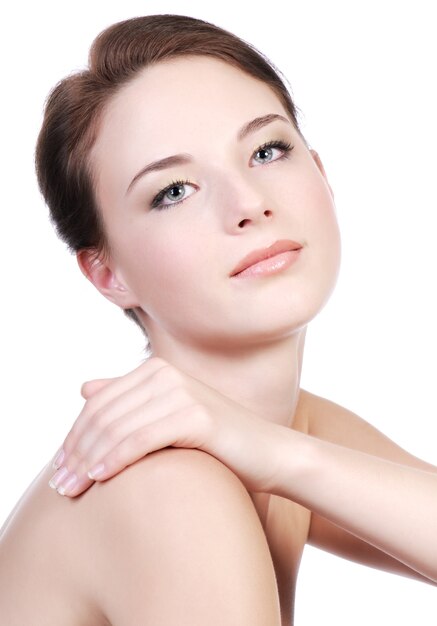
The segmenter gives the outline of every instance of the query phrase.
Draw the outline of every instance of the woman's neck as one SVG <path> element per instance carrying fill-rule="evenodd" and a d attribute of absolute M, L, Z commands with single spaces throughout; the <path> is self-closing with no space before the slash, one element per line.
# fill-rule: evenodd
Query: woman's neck
<path fill-rule="evenodd" d="M 173 340 L 160 341 L 158 347 L 152 342 L 154 356 L 161 357 L 182 371 L 205 383 L 232 400 L 244 406 L 262 418 L 286 426 L 291 426 L 298 402 L 306 326 L 292 335 L 270 344 L 259 345 L 250 349 L 239 349 L 232 352 L 220 350 L 207 351 L 191 344 L 182 346 Z"/>

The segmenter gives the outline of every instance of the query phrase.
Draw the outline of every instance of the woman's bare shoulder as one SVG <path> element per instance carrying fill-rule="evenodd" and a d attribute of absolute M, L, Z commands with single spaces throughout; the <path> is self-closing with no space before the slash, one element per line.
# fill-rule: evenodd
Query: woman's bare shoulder
<path fill-rule="evenodd" d="M 21 501 L 4 534 L 1 544 L 4 566 L 0 566 L 0 590 L 5 583 L 12 595 L 28 598 L 29 611 L 33 608 L 33 620 L 26 619 L 27 613 L 21 611 L 19 620 L 10 620 L 11 625 L 31 622 L 39 626 L 34 614 L 40 615 L 43 626 L 59 623 L 77 626 L 92 622 L 96 624 L 131 624 L 125 613 L 128 605 L 140 621 L 145 618 L 145 588 L 156 600 L 157 615 L 164 603 L 174 619 L 177 612 L 168 598 L 179 599 L 174 589 L 170 594 L 167 582 L 174 575 L 178 576 L 180 593 L 190 593 L 190 585 L 201 586 L 198 572 L 212 560 L 218 563 L 227 553 L 230 560 L 239 550 L 243 579 L 251 573 L 243 571 L 255 546 L 261 568 L 262 587 L 268 590 L 270 611 L 277 601 L 274 573 L 266 540 L 249 494 L 232 471 L 212 456 L 199 450 L 167 448 L 144 457 L 109 480 L 96 484 L 76 498 L 62 497 L 47 486 L 53 472 L 48 465 Z M 217 566 L 211 580 L 224 585 L 229 572 L 223 561 L 223 572 Z M 68 614 L 71 606 L 81 606 L 80 613 L 55 620 L 63 605 Z M 23 579 L 30 595 L 18 589 Z M 15 574 L 10 582 L 7 572 L 11 566 Z M 148 602 L 148 620 L 154 603 Z M 47 603 L 56 605 L 47 614 Z M 244 518 L 244 533 L 238 523 Z M 9 593 L 5 588 L 0 595 Z M 206 576 L 204 583 L 211 584 Z"/>
<path fill-rule="evenodd" d="M 436 472 L 437 468 L 433 465 L 414 456 L 402 448 L 374 426 L 354 412 L 328 399 L 309 392 L 305 390 L 302 401 L 308 425 L 308 433 L 323 440 L 399 463 L 425 470 Z"/>
<path fill-rule="evenodd" d="M 90 577 L 90 566 L 81 547 L 86 534 L 85 518 L 88 507 L 85 500 L 74 504 L 61 497 L 48 486 L 48 482 L 55 471 L 47 464 L 36 477 L 21 497 L 5 523 L 0 533 L 0 605 L 8 626 L 20 626 L 26 622 L 35 626 L 51 626 L 57 624 L 68 626 L 80 626 L 90 623 L 90 619 L 99 626 L 105 624 L 93 598 L 88 596 L 87 582 Z M 82 574 L 78 576 L 79 567 L 82 567 Z"/>
<path fill-rule="evenodd" d="M 273 565 L 264 531 L 249 494 L 239 479 L 229 468 L 214 457 L 198 449 L 166 448 L 144 458 L 108 481 L 94 486 L 97 507 L 107 506 L 112 516 L 102 550 L 105 568 L 117 573 L 103 591 L 105 612 L 116 624 L 158 623 L 163 624 L 222 624 L 226 623 L 279 624 L 279 602 Z M 128 620 L 122 610 L 128 605 L 132 616 Z"/>

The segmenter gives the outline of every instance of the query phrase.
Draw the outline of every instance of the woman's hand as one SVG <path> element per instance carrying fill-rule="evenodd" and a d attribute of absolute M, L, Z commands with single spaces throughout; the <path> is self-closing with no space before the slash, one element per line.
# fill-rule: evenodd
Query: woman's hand
<path fill-rule="evenodd" d="M 249 491 L 257 492 L 269 492 L 276 472 L 275 461 L 278 457 L 274 447 L 280 440 L 279 430 L 286 428 L 265 420 L 198 380 L 184 373 L 161 358 L 153 357 L 123 377 L 91 381 L 84 384 L 81 392 L 86 401 L 84 407 L 65 440 L 54 464 L 59 469 L 49 483 L 63 495 L 76 496 L 90 487 L 94 480 L 102 481 L 114 476 L 126 467 L 150 453 L 169 446 L 200 449 L 216 457 L 238 475 Z"/>

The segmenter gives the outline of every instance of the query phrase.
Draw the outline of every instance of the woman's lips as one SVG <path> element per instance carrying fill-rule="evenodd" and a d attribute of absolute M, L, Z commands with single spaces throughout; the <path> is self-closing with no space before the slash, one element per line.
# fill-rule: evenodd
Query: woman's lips
<path fill-rule="evenodd" d="M 231 272 L 230 276 L 240 276 L 257 275 L 274 273 L 289 266 L 299 255 L 302 245 L 292 240 L 278 240 L 272 245 L 266 248 L 255 250 L 245 256 Z"/>
<path fill-rule="evenodd" d="M 241 272 L 234 275 L 235 278 L 254 276 L 260 276 L 274 274 L 279 272 L 287 268 L 299 257 L 301 249 L 297 249 L 284 252 L 273 256 L 250 266 Z"/>

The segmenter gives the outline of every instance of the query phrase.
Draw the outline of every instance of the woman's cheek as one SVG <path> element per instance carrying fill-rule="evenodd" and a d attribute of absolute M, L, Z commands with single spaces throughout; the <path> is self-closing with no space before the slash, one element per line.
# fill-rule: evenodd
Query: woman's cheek
<path fill-rule="evenodd" d="M 311 200 L 310 204 L 306 203 L 306 217 L 302 216 L 305 224 L 304 231 L 310 245 L 312 253 L 316 255 L 319 274 L 329 295 L 337 282 L 341 261 L 341 236 L 332 194 L 323 176 L 318 176 L 313 182 Z"/>
<path fill-rule="evenodd" d="M 184 237 L 180 235 L 178 245 L 173 241 L 169 241 L 156 236 L 153 243 L 145 244 L 143 250 L 139 249 L 137 254 L 135 282 L 143 297 L 151 302 L 156 301 L 165 306 L 175 306 L 178 300 L 190 292 L 190 284 L 195 278 L 196 266 L 195 261 L 192 257 L 192 252 L 184 241 Z"/>

